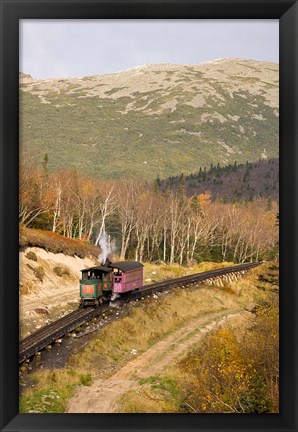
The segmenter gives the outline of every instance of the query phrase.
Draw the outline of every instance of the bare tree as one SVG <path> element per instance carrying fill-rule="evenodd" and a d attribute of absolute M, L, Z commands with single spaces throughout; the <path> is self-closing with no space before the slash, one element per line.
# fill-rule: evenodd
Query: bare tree
<path fill-rule="evenodd" d="M 138 192 L 139 185 L 140 183 L 138 179 L 125 179 L 118 183 L 118 215 L 120 223 L 121 229 L 121 248 L 120 255 L 121 259 L 125 259 L 132 233 L 135 227 L 136 219 L 135 215 L 136 203 Z"/>
<path fill-rule="evenodd" d="M 99 224 L 99 230 L 95 243 L 97 245 L 102 235 L 105 230 L 107 218 L 112 215 L 115 211 L 117 207 L 117 195 L 114 189 L 114 185 L 107 184 L 105 187 L 102 187 L 101 194 L 102 199 L 99 203 L 99 211 L 100 219 L 98 220 Z"/>

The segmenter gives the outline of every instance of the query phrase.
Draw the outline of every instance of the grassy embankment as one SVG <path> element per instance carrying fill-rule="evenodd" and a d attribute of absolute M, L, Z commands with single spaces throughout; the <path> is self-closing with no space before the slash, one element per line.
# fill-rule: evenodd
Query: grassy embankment
<path fill-rule="evenodd" d="M 74 393 L 75 388 L 80 385 L 90 385 L 93 380 L 98 377 L 108 378 L 116 370 L 135 357 L 135 352 L 139 354 L 145 351 L 156 342 L 193 319 L 213 312 L 227 310 L 233 308 L 244 308 L 247 304 L 263 302 L 268 292 L 261 287 L 257 276 L 259 272 L 265 271 L 268 265 L 259 269 L 252 270 L 249 275 L 239 281 L 228 284 L 221 288 L 207 287 L 197 291 L 189 289 L 177 290 L 160 299 L 151 299 L 132 309 L 128 315 L 114 322 L 90 338 L 90 343 L 79 354 L 71 357 L 65 369 L 61 370 L 39 370 L 31 375 L 33 386 L 22 395 L 20 403 L 20 412 L 65 412 L 67 401 Z M 140 397 L 132 392 L 128 396 L 127 401 L 121 409 L 125 412 L 178 412 L 182 409 L 176 398 L 174 404 L 171 396 L 169 401 L 164 395 L 160 401 L 160 395 L 153 405 L 145 398 L 143 392 Z M 174 266 L 170 271 L 175 276 L 179 273 L 186 270 Z M 180 392 L 176 383 L 165 389 L 167 394 L 171 393 L 170 389 Z M 156 269 L 152 267 L 147 270 L 147 275 L 156 273 Z M 153 377 L 149 384 L 155 385 L 157 380 Z M 202 266 L 198 271 L 205 270 Z M 169 377 L 168 382 L 173 383 Z M 179 368 L 174 373 L 179 373 Z M 147 381 L 144 385 L 149 386 Z"/>

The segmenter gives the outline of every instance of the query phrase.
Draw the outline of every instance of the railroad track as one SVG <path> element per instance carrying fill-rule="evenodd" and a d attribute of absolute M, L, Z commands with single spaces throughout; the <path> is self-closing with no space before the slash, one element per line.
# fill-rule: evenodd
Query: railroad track
<path fill-rule="evenodd" d="M 30 358 L 36 353 L 40 351 L 77 327 L 82 324 L 101 314 L 109 309 L 109 305 L 105 304 L 95 308 L 90 307 L 83 309 L 78 309 L 52 323 L 42 328 L 20 341 L 19 346 L 19 364 Z M 250 269 L 259 265 L 261 263 L 247 263 L 230 267 L 222 268 L 186 276 L 175 279 L 170 279 L 165 281 L 144 286 L 140 290 L 130 293 L 122 298 L 120 302 L 127 302 L 142 297 L 148 296 L 154 293 L 175 287 L 184 286 L 225 277 L 234 274 L 242 274 Z"/>
<path fill-rule="evenodd" d="M 19 342 L 19 364 L 31 357 L 37 352 L 41 350 L 66 334 L 71 332 L 77 327 L 87 321 L 88 321 L 97 316 L 109 308 L 109 305 L 104 305 L 99 308 L 94 308 L 90 307 L 85 309 L 78 309 L 70 313 L 56 321 L 48 325 L 43 327 Z"/>
<path fill-rule="evenodd" d="M 237 265 L 230 267 L 222 268 L 208 271 L 194 274 L 182 277 L 175 279 L 171 279 L 158 283 L 145 286 L 138 291 L 132 293 L 132 297 L 141 297 L 148 293 L 149 294 L 167 289 L 191 284 L 219 278 L 229 275 L 237 273 L 242 274 L 250 269 L 260 265 L 258 261 L 257 263 L 248 263 Z"/>

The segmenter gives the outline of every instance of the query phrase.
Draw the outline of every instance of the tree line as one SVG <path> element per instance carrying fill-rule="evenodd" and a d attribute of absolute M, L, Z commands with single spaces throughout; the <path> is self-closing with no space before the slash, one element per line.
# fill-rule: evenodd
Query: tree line
<path fill-rule="evenodd" d="M 47 157 L 45 157 L 42 166 L 37 166 L 29 157 L 20 164 L 19 210 L 19 222 L 24 226 L 49 230 L 70 238 L 97 244 L 103 233 L 108 233 L 111 239 L 115 241 L 121 259 L 133 259 L 143 261 L 162 261 L 168 263 L 188 264 L 194 261 L 206 260 L 243 262 L 269 258 L 277 255 L 278 231 L 276 220 L 278 208 L 274 200 L 268 208 L 267 200 L 258 199 L 251 202 L 225 203 L 212 200 L 209 191 L 188 198 L 183 184 L 177 189 L 162 191 L 153 182 L 149 183 L 137 178 L 108 181 L 99 180 L 70 169 L 64 169 L 49 173 L 47 169 Z"/>
<path fill-rule="evenodd" d="M 219 163 L 216 165 L 211 164 L 209 168 L 200 168 L 199 171 L 188 175 L 173 176 L 162 180 L 158 177 L 155 181 L 156 187 L 162 190 L 179 188 L 181 181 L 185 183 L 186 196 L 190 196 L 204 192 L 205 190 L 209 190 L 212 195 L 212 201 L 232 202 L 245 201 L 251 201 L 257 198 L 278 199 L 279 187 L 278 181 L 279 177 L 279 162 L 278 158 L 260 160 L 253 163 L 239 164 L 235 163 L 222 166 Z"/>

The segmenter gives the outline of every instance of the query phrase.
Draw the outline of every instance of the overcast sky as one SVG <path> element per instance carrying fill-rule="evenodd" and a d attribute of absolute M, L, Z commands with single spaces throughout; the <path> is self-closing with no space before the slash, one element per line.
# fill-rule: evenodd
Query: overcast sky
<path fill-rule="evenodd" d="M 278 63 L 279 59 L 279 35 L 278 20 L 21 20 L 20 25 L 20 71 L 30 75 L 34 78 L 44 78 L 95 75 L 116 72 L 140 65 L 165 62 L 180 64 L 192 64 L 227 57 L 270 61 Z"/>

